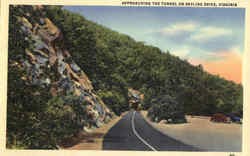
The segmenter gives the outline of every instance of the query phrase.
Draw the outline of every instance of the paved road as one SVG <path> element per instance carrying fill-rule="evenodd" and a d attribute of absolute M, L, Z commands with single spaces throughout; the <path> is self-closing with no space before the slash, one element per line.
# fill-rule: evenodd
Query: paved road
<path fill-rule="evenodd" d="M 112 127 L 104 137 L 103 144 L 103 150 L 125 150 L 148 151 L 202 151 L 202 150 L 196 147 L 189 145 L 187 145 L 166 135 L 165 135 L 154 128 L 146 122 L 140 113 L 136 112 L 130 111 L 115 125 Z"/>

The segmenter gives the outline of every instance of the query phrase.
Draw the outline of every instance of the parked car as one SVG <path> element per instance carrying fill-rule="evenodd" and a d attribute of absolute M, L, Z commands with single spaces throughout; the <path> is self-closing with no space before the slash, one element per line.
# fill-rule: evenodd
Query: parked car
<path fill-rule="evenodd" d="M 241 118 L 233 114 L 229 113 L 225 115 L 228 116 L 231 120 L 233 122 L 241 123 Z"/>
<path fill-rule="evenodd" d="M 229 116 L 228 118 L 226 115 L 220 113 L 216 113 L 218 114 L 214 114 L 211 118 L 210 121 L 217 122 L 231 123 L 232 122 Z"/>

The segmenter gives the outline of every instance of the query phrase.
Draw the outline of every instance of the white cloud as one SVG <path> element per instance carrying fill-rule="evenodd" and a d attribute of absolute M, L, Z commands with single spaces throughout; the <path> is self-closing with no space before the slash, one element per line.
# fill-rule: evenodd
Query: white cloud
<path fill-rule="evenodd" d="M 189 48 L 185 47 L 183 48 L 177 49 L 173 51 L 172 52 L 173 55 L 178 56 L 181 58 L 185 58 L 190 52 Z"/>
<path fill-rule="evenodd" d="M 182 23 L 177 23 L 164 28 L 159 32 L 161 32 L 165 34 L 172 35 L 177 35 L 184 32 L 194 32 L 198 26 L 199 25 L 193 22 L 184 22 Z"/>
<path fill-rule="evenodd" d="M 229 35 L 233 35 L 231 34 L 233 33 L 231 29 L 222 28 L 210 26 L 206 27 L 201 28 L 189 38 L 192 40 L 199 41 L 205 41 L 213 39 L 217 37 L 224 37 Z"/>

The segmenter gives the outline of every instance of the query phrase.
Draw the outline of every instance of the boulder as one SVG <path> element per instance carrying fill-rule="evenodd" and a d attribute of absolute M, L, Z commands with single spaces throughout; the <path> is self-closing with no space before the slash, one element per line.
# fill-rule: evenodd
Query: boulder
<path fill-rule="evenodd" d="M 31 35 L 32 34 L 31 30 L 27 27 L 25 26 L 21 26 L 21 30 L 27 35 Z"/>
<path fill-rule="evenodd" d="M 104 119 L 104 123 L 107 123 L 112 119 L 108 116 L 106 116 Z"/>
<path fill-rule="evenodd" d="M 47 18 L 43 19 L 45 20 L 46 25 L 44 26 L 47 31 L 50 35 L 54 35 L 58 36 L 60 32 L 58 28 L 50 21 L 51 20 Z"/>
<path fill-rule="evenodd" d="M 37 63 L 41 66 L 46 66 L 49 60 L 48 59 L 48 58 L 41 56 L 37 55 L 36 57 Z"/>
<path fill-rule="evenodd" d="M 43 57 L 49 58 L 48 54 L 47 54 L 44 52 L 40 50 L 34 50 L 33 52 L 34 54 L 39 55 Z"/>
<path fill-rule="evenodd" d="M 96 127 L 98 127 L 98 128 L 102 126 L 104 124 L 102 122 L 98 121 L 96 123 Z"/>
<path fill-rule="evenodd" d="M 29 29 L 32 29 L 33 26 L 32 25 L 25 17 L 20 17 L 22 18 L 18 18 L 19 22 L 20 22 L 24 25 L 23 26 Z"/>
<path fill-rule="evenodd" d="M 80 67 L 75 63 L 73 61 L 70 65 L 70 66 L 74 72 L 80 72 L 81 71 Z"/>
<path fill-rule="evenodd" d="M 30 58 L 31 63 L 34 64 L 36 63 L 36 58 L 32 52 L 31 54 L 31 51 L 27 49 L 25 49 L 26 55 L 28 55 Z"/>

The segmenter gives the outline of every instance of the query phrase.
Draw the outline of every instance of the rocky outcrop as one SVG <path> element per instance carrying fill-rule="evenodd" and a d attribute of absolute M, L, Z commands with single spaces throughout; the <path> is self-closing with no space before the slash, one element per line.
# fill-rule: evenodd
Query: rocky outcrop
<path fill-rule="evenodd" d="M 132 108 L 137 109 L 138 105 L 142 103 L 144 99 L 144 94 L 143 94 L 137 90 L 130 88 L 128 88 L 128 90 L 129 104 L 130 108 Z"/>
<path fill-rule="evenodd" d="M 80 103 L 85 103 L 85 108 L 88 113 L 88 117 L 92 120 L 82 120 L 84 126 L 83 129 L 87 131 L 94 127 L 100 127 L 102 123 L 112 116 L 109 110 L 100 98 L 94 93 L 92 84 L 84 72 L 74 61 L 70 54 L 70 49 L 64 49 L 61 44 L 63 40 L 63 35 L 58 27 L 48 18 L 43 13 L 43 6 L 34 6 L 27 9 L 27 5 L 25 9 L 26 12 L 24 17 L 17 17 L 21 25 L 21 30 L 25 35 L 25 39 L 29 44 L 26 48 L 24 57 L 14 64 L 16 66 L 25 70 L 26 74 L 21 79 L 26 80 L 28 85 L 37 86 L 41 86 L 49 89 L 52 96 L 57 96 L 64 97 L 69 95 L 74 96 L 74 99 Z M 38 12 L 39 16 L 34 17 L 30 11 Z M 42 96 L 38 91 L 33 94 L 33 96 Z M 69 105 L 66 109 L 71 109 Z M 76 118 L 73 114 L 72 119 Z"/>

